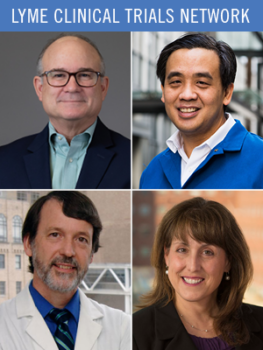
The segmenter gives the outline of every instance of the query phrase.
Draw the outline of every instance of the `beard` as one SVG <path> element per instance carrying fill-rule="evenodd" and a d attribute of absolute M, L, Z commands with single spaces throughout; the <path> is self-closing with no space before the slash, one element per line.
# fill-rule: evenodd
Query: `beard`
<path fill-rule="evenodd" d="M 50 289 L 61 293 L 65 293 L 70 292 L 76 289 L 84 278 L 84 277 L 88 270 L 88 266 L 85 268 L 81 268 L 75 258 L 71 257 L 56 257 L 47 265 L 38 259 L 37 254 L 35 247 L 32 247 L 32 258 L 34 269 L 39 277 L 46 285 Z M 56 272 L 52 265 L 58 265 L 62 263 L 70 264 L 74 266 L 74 272 L 70 274 L 57 271 Z"/>

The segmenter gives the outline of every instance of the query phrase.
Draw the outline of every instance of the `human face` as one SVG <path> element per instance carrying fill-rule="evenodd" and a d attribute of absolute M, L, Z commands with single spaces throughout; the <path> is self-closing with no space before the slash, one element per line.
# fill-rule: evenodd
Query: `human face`
<path fill-rule="evenodd" d="M 24 239 L 24 245 L 25 251 L 28 256 L 32 256 L 34 269 L 33 285 L 43 296 L 53 291 L 62 293 L 75 292 L 78 286 L 84 277 L 92 260 L 92 243 L 93 229 L 92 225 L 83 220 L 76 219 L 65 216 L 62 210 L 62 204 L 55 199 L 51 199 L 44 204 L 41 210 L 39 223 L 36 236 L 34 241 L 30 244 L 28 236 Z"/>
<path fill-rule="evenodd" d="M 168 277 L 176 293 L 176 303 L 185 302 L 192 302 L 207 303 L 207 305 L 212 305 L 216 302 L 217 290 L 222 280 L 224 272 L 229 272 L 229 263 L 224 250 L 220 247 L 202 242 L 197 242 L 188 235 L 186 242 L 176 238 L 172 242 L 170 249 L 165 248 L 165 261 L 168 268 Z"/>
<path fill-rule="evenodd" d="M 71 77 L 67 85 L 63 87 L 53 87 L 48 84 L 46 76 L 34 78 L 34 86 L 40 101 L 42 101 L 44 109 L 48 115 L 52 124 L 56 127 L 58 123 L 68 121 L 73 121 L 82 123 L 85 128 L 89 127 L 95 120 L 101 109 L 102 103 L 106 96 L 108 87 L 108 77 L 99 77 L 96 85 L 92 87 L 80 87 L 77 83 L 74 76 Z M 60 70 L 64 70 L 68 72 L 76 72 L 85 69 L 91 69 L 97 72 L 101 72 L 101 60 L 96 50 L 89 44 L 83 40 L 75 37 L 63 37 L 52 43 L 45 53 L 42 60 L 43 72 L 56 69 Z"/>
<path fill-rule="evenodd" d="M 233 84 L 229 85 L 228 89 L 224 92 L 221 81 L 219 67 L 220 62 L 218 56 L 214 51 L 201 48 L 193 49 L 180 49 L 172 53 L 169 58 L 166 65 L 166 73 L 164 85 L 162 88 L 162 100 L 165 104 L 166 111 L 170 119 L 181 132 L 183 138 L 194 137 L 198 139 L 200 144 L 209 138 L 225 121 L 223 106 L 230 102 L 233 90 Z"/>

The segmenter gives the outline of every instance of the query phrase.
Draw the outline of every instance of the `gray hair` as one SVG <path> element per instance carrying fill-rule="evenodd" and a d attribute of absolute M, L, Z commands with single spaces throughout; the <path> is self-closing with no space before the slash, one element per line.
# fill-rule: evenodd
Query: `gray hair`
<path fill-rule="evenodd" d="M 37 75 L 40 76 L 43 72 L 43 67 L 42 60 L 45 53 L 49 46 L 59 39 L 65 37 L 74 37 L 82 40 L 86 42 L 92 46 L 96 51 L 98 54 L 100 58 L 101 64 L 101 69 L 100 73 L 101 73 L 103 77 L 105 74 L 105 63 L 103 57 L 100 52 L 95 43 L 86 37 L 80 34 L 68 33 L 61 33 L 61 34 L 52 39 L 49 40 L 42 50 L 39 56 L 38 55 L 37 66 Z"/>

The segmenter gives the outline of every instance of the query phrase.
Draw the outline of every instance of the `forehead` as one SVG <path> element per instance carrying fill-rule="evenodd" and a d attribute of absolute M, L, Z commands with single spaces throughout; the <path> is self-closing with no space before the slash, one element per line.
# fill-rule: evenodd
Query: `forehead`
<path fill-rule="evenodd" d="M 77 219 L 70 217 L 66 216 L 63 212 L 62 207 L 62 203 L 54 199 L 49 199 L 43 206 L 40 212 L 39 222 L 37 232 L 44 231 L 54 228 L 60 229 L 65 232 L 72 233 L 72 234 L 80 232 L 85 232 L 91 236 L 92 236 L 93 232 L 93 226 L 89 223 L 84 220 Z"/>
<path fill-rule="evenodd" d="M 99 72 L 100 68 L 101 60 L 99 55 L 95 48 L 84 40 L 74 37 L 64 37 L 59 39 L 52 43 L 44 53 L 42 61 L 43 67 L 45 71 L 57 68 L 63 68 L 68 70 L 73 69 L 77 70 L 81 68 L 91 68 Z"/>
<path fill-rule="evenodd" d="M 219 57 L 215 51 L 202 48 L 186 49 L 185 48 L 174 51 L 169 57 L 166 64 L 166 77 L 170 72 L 175 71 L 181 73 L 186 76 L 191 75 L 189 76 L 202 72 L 209 72 L 212 76 L 220 77 L 220 73 L 219 69 L 220 63 Z"/>

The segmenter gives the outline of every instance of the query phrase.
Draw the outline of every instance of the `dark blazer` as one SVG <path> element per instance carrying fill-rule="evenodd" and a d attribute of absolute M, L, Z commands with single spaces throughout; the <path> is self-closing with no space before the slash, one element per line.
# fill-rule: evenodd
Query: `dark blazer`
<path fill-rule="evenodd" d="M 172 302 L 171 302 L 163 308 L 160 304 L 156 304 L 136 312 L 133 316 L 133 350 L 197 350 L 197 349 L 183 325 Z M 249 343 L 236 348 L 236 350 L 263 350 L 263 308 L 254 305 L 242 304 L 242 311 L 244 319 L 250 331 L 251 335 Z"/>
<path fill-rule="evenodd" d="M 97 124 L 92 141 L 87 151 L 76 187 L 78 189 L 126 189 L 130 188 L 130 141 L 121 135 L 107 128 L 98 118 Z M 50 163 L 49 148 L 49 130 L 47 125 L 41 133 L 22 138 L 7 145 L 0 147 L 0 162 L 1 166 L 0 175 L 0 189 L 51 189 Z"/>

